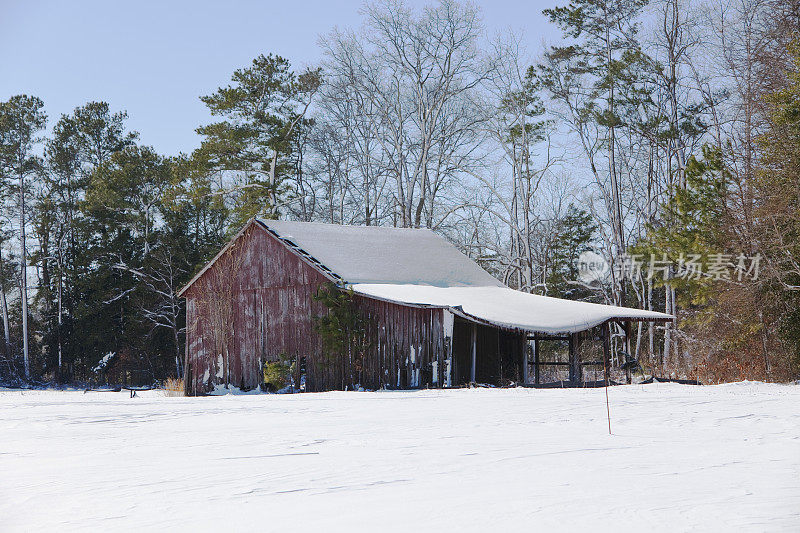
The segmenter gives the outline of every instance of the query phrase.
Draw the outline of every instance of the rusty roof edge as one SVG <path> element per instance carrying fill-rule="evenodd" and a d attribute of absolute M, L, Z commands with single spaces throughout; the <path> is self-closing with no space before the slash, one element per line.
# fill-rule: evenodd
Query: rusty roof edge
<path fill-rule="evenodd" d="M 269 227 L 266 222 L 256 217 L 252 220 L 256 222 L 272 236 L 282 244 L 302 261 L 324 276 L 330 281 L 340 286 L 345 286 L 349 283 L 337 273 L 325 265 L 315 257 L 287 238 L 283 237 L 276 231 Z"/>

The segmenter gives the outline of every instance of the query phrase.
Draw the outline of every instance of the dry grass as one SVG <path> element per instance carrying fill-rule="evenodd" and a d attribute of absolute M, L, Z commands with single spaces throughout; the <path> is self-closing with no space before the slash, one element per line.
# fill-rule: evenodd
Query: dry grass
<path fill-rule="evenodd" d="M 184 396 L 184 381 L 181 379 L 177 379 L 169 378 L 164 381 L 163 387 L 164 395 L 170 397 L 180 397 Z"/>

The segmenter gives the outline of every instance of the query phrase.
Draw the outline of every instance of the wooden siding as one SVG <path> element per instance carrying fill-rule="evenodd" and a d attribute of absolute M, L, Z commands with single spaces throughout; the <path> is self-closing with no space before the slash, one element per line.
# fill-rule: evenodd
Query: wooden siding
<path fill-rule="evenodd" d="M 408 307 L 392 303 L 356 296 L 356 304 L 367 323 L 367 334 L 370 350 L 365 361 L 361 385 L 367 388 L 416 388 L 430 386 L 442 386 L 446 381 L 445 371 L 448 354 L 443 321 L 445 311 L 441 309 Z"/>
<path fill-rule="evenodd" d="M 312 298 L 318 287 L 327 281 L 325 277 L 306 263 L 255 222 L 240 237 L 229 253 L 235 258 L 235 268 L 226 270 L 219 260 L 209 269 L 186 291 L 188 343 L 187 362 L 191 371 L 192 391 L 204 393 L 223 383 L 222 358 L 214 338 L 215 330 L 206 299 L 215 277 L 232 277 L 232 308 L 230 328 L 232 333 L 225 340 L 229 350 L 229 384 L 246 389 L 256 388 L 262 381 L 262 366 L 265 361 L 277 361 L 282 355 L 294 358 L 308 356 L 320 351 L 319 339 L 313 332 L 312 317 L 323 312 L 324 308 Z"/>

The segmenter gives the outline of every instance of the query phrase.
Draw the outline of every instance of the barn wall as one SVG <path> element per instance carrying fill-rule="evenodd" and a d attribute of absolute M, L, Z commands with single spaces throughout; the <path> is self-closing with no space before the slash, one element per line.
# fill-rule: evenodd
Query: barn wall
<path fill-rule="evenodd" d="M 265 361 L 277 361 L 281 356 L 297 358 L 320 351 L 320 341 L 313 332 L 312 317 L 324 312 L 324 307 L 312 298 L 319 286 L 326 282 L 326 278 L 299 258 L 259 225 L 253 223 L 230 250 L 231 259 L 226 262 L 222 257 L 186 291 L 188 337 L 187 362 L 191 367 L 191 380 L 197 393 L 209 392 L 216 384 L 224 384 L 224 357 L 219 353 L 221 344 L 228 347 L 229 383 L 245 389 L 256 388 L 262 381 L 261 367 Z M 226 279 L 233 281 L 229 297 L 233 303 L 229 318 L 229 333 L 223 335 L 224 339 L 215 338 L 213 302 L 216 296 L 228 296 L 227 292 L 213 289 L 225 283 Z"/>
<path fill-rule="evenodd" d="M 445 386 L 447 382 L 447 362 L 449 351 L 445 330 L 446 311 L 439 309 L 409 307 L 367 298 L 356 297 L 356 305 L 367 322 L 367 335 L 370 348 L 361 377 L 361 385 L 367 388 L 412 388 Z"/>
<path fill-rule="evenodd" d="M 320 338 L 313 330 L 313 317 L 326 313 L 325 307 L 312 299 L 319 287 L 328 282 L 324 276 L 301 259 L 261 226 L 253 223 L 232 248 L 204 273 L 184 294 L 187 300 L 187 378 L 190 393 L 202 394 L 225 382 L 225 362 L 224 351 L 228 353 L 228 383 L 246 389 L 256 388 L 262 381 L 261 369 L 264 362 L 286 357 L 297 361 L 298 376 L 301 367 L 305 369 L 307 390 L 316 391 L 345 388 L 352 382 L 348 356 L 332 356 L 324 352 Z M 353 377 L 365 388 L 410 388 L 447 385 L 452 315 L 442 309 L 416 308 L 355 296 L 354 305 L 364 317 L 369 341 L 362 370 Z M 219 300 L 234 302 L 228 313 L 220 313 Z M 220 328 L 226 333 L 216 334 Z"/>

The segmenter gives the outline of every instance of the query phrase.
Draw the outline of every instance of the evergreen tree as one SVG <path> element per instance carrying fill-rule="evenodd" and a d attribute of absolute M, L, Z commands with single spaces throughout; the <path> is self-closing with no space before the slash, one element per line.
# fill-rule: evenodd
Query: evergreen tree
<path fill-rule="evenodd" d="M 677 289 L 680 306 L 695 306 L 708 304 L 713 281 L 702 275 L 702 271 L 692 271 L 694 263 L 701 266 L 708 264 L 712 255 L 726 249 L 725 237 L 727 172 L 722 153 L 711 145 L 704 145 L 702 160 L 693 156 L 688 159 L 685 172 L 686 188 L 677 189 L 662 209 L 662 221 L 650 226 L 646 238 L 631 248 L 632 254 L 643 258 L 649 262 L 651 257 L 658 261 L 665 261 L 679 266 L 678 276 L 665 281 Z M 663 277 L 656 281 L 663 285 Z"/>
<path fill-rule="evenodd" d="M 87 281 L 93 279 L 98 264 L 88 244 L 93 241 L 96 225 L 82 208 L 92 175 L 117 152 L 133 145 L 139 134 L 126 131 L 127 113 L 112 113 L 107 102 L 90 102 L 77 108 L 70 114 L 61 116 L 45 146 L 45 172 L 41 174 L 39 201 L 37 205 L 35 226 L 42 249 L 35 257 L 36 264 L 42 275 L 39 301 L 43 314 L 43 339 L 45 356 L 59 379 L 84 378 L 96 359 L 106 354 L 104 346 L 95 346 L 96 350 L 85 344 L 94 328 L 93 310 L 102 307 L 102 301 L 90 300 L 94 293 Z"/>
<path fill-rule="evenodd" d="M 164 192 L 172 182 L 172 165 L 148 147 L 130 146 L 111 154 L 105 162 L 101 163 L 90 177 L 85 199 L 81 206 L 89 239 L 84 245 L 88 256 L 93 258 L 92 268 L 82 278 L 79 286 L 83 295 L 77 318 L 87 327 L 82 331 L 88 363 L 94 363 L 106 353 L 123 354 L 155 375 L 164 371 L 164 358 L 172 362 L 176 348 L 167 349 L 175 340 L 168 340 L 165 347 L 160 348 L 147 344 L 154 332 L 154 321 L 148 318 L 148 311 L 156 312 L 161 303 L 152 292 L 161 291 L 176 304 L 177 285 L 184 277 L 186 265 L 180 265 L 167 286 L 163 286 L 160 279 L 155 279 L 154 266 L 166 260 L 168 268 L 173 267 L 171 252 L 172 243 L 161 243 Z M 179 312 L 176 307 L 171 318 L 173 329 L 180 329 L 178 321 Z M 157 324 L 167 326 L 165 316 Z M 153 257 L 154 249 L 159 252 Z"/>
<path fill-rule="evenodd" d="M 320 336 L 324 347 L 329 353 L 328 360 L 332 362 L 339 358 L 345 358 L 349 384 L 351 388 L 355 389 L 361 381 L 364 358 L 369 346 L 369 341 L 366 334 L 367 322 L 360 314 L 354 303 L 352 289 L 344 290 L 332 284 L 321 287 L 314 296 L 314 300 L 322 303 L 327 309 L 326 314 L 315 317 L 314 322 L 314 329 Z"/>
<path fill-rule="evenodd" d="M 551 245 L 552 254 L 551 259 L 551 264 L 546 281 L 548 293 L 554 296 L 570 299 L 581 300 L 591 298 L 593 293 L 590 289 L 574 282 L 578 279 L 578 260 L 581 253 L 590 250 L 597 228 L 592 217 L 589 213 L 570 204 L 564 217 L 557 221 L 556 226 L 555 238 Z"/>
<path fill-rule="evenodd" d="M 625 253 L 626 244 L 622 186 L 623 178 L 619 154 L 620 146 L 619 131 L 625 127 L 625 109 L 635 98 L 637 81 L 650 66 L 650 62 L 642 52 L 637 37 L 638 30 L 637 19 L 647 0 L 574 0 L 567 5 L 545 10 L 544 14 L 563 31 L 563 36 L 572 43 L 562 46 L 552 47 L 545 55 L 545 61 L 539 67 L 541 80 L 552 96 L 566 111 L 564 115 L 579 138 L 596 181 L 601 188 L 608 215 L 614 250 L 613 260 Z M 613 279 L 613 290 L 618 303 L 624 301 L 624 280 Z M 606 158 L 606 170 L 601 167 L 598 157 L 603 152 Z"/>
<path fill-rule="evenodd" d="M 238 228 L 248 219 L 256 215 L 275 217 L 282 198 L 288 190 L 284 179 L 294 169 L 290 157 L 297 129 L 305 125 L 303 119 L 311 98 L 320 85 L 319 71 L 308 71 L 299 75 L 293 73 L 288 59 L 271 55 L 259 55 L 249 68 L 236 70 L 232 77 L 233 84 L 219 89 L 213 94 L 201 98 L 214 116 L 222 117 L 223 120 L 198 128 L 197 132 L 204 137 L 202 145 L 193 155 L 197 165 L 209 172 L 216 172 L 222 185 L 220 193 L 229 196 L 234 214 L 232 226 Z"/>
<path fill-rule="evenodd" d="M 788 72 L 788 85 L 768 97 L 767 101 L 770 106 L 770 127 L 761 139 L 764 165 L 757 178 L 758 195 L 760 206 L 758 213 L 759 233 L 767 260 L 765 271 L 768 299 L 775 303 L 775 317 L 779 327 L 779 332 L 788 347 L 784 355 L 788 371 L 796 377 L 800 372 L 800 41 L 796 41 L 789 47 L 794 61 L 793 69 Z"/>
<path fill-rule="evenodd" d="M 27 211 L 31 186 L 28 179 L 41 168 L 41 159 L 34 154 L 34 146 L 39 143 L 38 133 L 45 128 L 47 119 L 43 110 L 44 104 L 39 98 L 25 95 L 18 95 L 0 104 L 0 175 L 6 180 L 16 180 L 18 203 L 18 222 L 20 246 L 20 273 L 22 336 L 24 372 L 26 378 L 31 378 L 31 363 L 30 359 L 28 321 L 29 317 L 28 272 Z"/>

